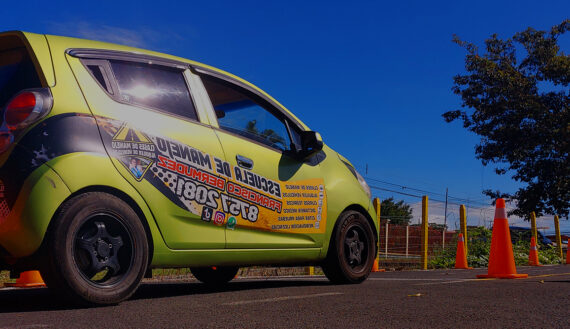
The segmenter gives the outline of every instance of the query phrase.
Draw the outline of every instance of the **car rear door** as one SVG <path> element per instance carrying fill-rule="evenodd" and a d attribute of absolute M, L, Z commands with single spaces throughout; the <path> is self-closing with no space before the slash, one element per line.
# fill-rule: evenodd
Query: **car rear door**
<path fill-rule="evenodd" d="M 216 159 L 224 159 L 223 151 L 216 135 L 209 125 L 208 116 L 201 111 L 200 100 L 192 97 L 191 88 L 193 77 L 186 64 L 138 55 L 89 50 L 70 50 L 68 59 L 92 112 L 96 116 L 104 144 L 118 171 L 137 189 L 149 206 L 166 243 L 171 249 L 219 249 L 225 247 L 225 230 L 223 225 L 215 225 L 213 219 L 219 202 L 217 197 L 225 185 L 225 181 L 214 174 Z"/>

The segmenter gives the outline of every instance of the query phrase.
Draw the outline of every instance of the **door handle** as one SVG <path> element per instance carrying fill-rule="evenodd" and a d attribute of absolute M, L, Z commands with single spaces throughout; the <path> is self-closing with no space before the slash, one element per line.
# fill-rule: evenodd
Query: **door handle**
<path fill-rule="evenodd" d="M 246 169 L 252 169 L 254 164 L 252 160 L 246 157 L 242 156 L 238 154 L 237 156 L 236 154 L 236 159 L 238 166 L 239 166 Z"/>

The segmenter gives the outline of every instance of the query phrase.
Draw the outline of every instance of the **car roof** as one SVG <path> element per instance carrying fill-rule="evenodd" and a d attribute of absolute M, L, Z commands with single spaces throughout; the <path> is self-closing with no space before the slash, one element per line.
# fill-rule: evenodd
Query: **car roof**
<path fill-rule="evenodd" d="M 202 68 L 229 77 L 246 85 L 268 98 L 278 106 L 285 111 L 305 129 L 310 130 L 305 124 L 285 107 L 270 95 L 255 85 L 243 79 L 228 72 L 206 64 L 180 57 L 154 51 L 134 47 L 111 43 L 71 37 L 43 34 L 48 41 L 52 40 L 62 42 L 66 45 L 68 49 L 90 49 L 118 51 L 138 55 L 144 55 L 163 58 L 192 66 Z M 27 38 L 31 36 L 38 36 L 38 34 L 21 31 L 8 31 L 0 33 L 0 36 L 4 34 L 19 34 L 23 35 Z"/>

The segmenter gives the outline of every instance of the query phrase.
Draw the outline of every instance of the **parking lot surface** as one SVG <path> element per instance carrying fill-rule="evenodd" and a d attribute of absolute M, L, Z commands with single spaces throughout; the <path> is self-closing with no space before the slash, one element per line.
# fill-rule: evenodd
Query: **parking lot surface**
<path fill-rule="evenodd" d="M 485 274 L 487 269 L 412 271 L 373 273 L 364 283 L 357 285 L 332 285 L 322 276 L 252 278 L 238 278 L 222 289 L 210 289 L 197 282 L 176 282 L 144 283 L 130 300 L 115 306 L 88 308 L 72 307 L 54 300 L 47 289 L 0 289 L 0 328 L 306 328 L 561 328 L 567 326 L 570 320 L 570 266 L 559 265 L 539 267 L 518 267 L 518 273 L 528 273 L 530 278 L 513 280 L 475 279 L 475 274 Z"/>

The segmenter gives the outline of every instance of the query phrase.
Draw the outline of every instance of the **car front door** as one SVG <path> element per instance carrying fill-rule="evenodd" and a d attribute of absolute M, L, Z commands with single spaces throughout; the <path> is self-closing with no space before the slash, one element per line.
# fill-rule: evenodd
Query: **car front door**
<path fill-rule="evenodd" d="M 223 211 L 227 214 L 226 223 L 226 248 L 256 248 L 263 249 L 286 248 L 306 248 L 322 246 L 326 220 L 326 198 L 323 179 L 319 167 L 319 156 L 314 156 L 309 159 L 301 159 L 295 156 L 295 150 L 299 150 L 301 127 L 291 116 L 254 88 L 228 77 L 204 73 L 200 75 L 203 85 L 211 103 L 208 112 L 216 115 L 211 120 L 226 156 L 225 175 L 229 181 L 222 199 Z"/>

